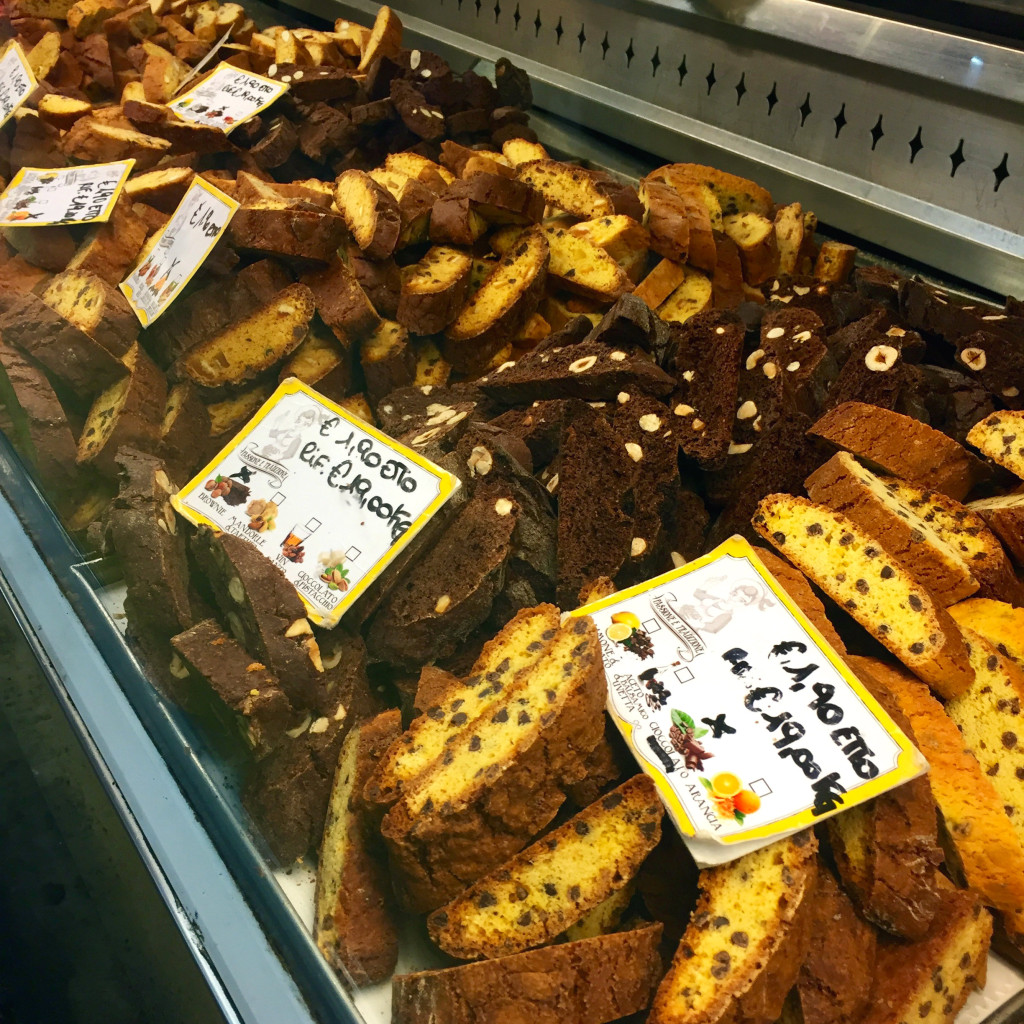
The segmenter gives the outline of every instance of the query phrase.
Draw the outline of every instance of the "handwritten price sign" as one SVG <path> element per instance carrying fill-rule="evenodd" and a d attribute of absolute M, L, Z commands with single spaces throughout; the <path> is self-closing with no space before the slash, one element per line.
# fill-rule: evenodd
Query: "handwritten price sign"
<path fill-rule="evenodd" d="M 21 168 L 0 197 L 0 226 L 43 226 L 59 224 L 81 224 L 107 221 L 135 162 L 131 159 L 105 164 L 83 165 L 66 168 Z"/>
<path fill-rule="evenodd" d="M 226 229 L 239 204 L 203 179 L 196 177 L 169 221 L 135 268 L 120 286 L 143 326 L 149 326 L 164 312 L 202 265 Z"/>
<path fill-rule="evenodd" d="M 4 125 L 37 87 L 37 83 L 22 49 L 16 41 L 12 41 L 4 50 L 0 59 L 0 128 Z"/>
<path fill-rule="evenodd" d="M 745 540 L 736 536 L 696 562 L 574 612 L 592 615 L 601 633 L 602 653 L 609 685 L 609 711 L 643 769 L 656 780 L 670 814 L 700 866 L 725 862 L 898 786 L 927 770 L 925 761 L 767 571 Z"/>
<path fill-rule="evenodd" d="M 285 572 L 308 607 L 312 621 L 327 628 L 336 625 L 342 615 L 435 514 L 460 485 L 457 479 L 402 445 L 359 420 L 293 377 L 283 382 L 248 425 L 172 501 L 177 511 L 195 524 L 203 523 L 248 539 Z"/>
<path fill-rule="evenodd" d="M 168 106 L 179 118 L 193 123 L 213 126 L 227 133 L 267 108 L 287 90 L 288 84 L 268 79 L 250 72 L 246 72 L 226 63 L 222 63 L 196 87 L 171 102 Z"/>

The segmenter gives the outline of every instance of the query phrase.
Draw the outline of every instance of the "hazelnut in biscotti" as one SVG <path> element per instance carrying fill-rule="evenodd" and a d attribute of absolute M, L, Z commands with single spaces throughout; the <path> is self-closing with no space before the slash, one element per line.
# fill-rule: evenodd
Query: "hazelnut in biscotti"
<path fill-rule="evenodd" d="M 520 671 L 490 711 L 448 745 L 440 761 L 389 810 L 381 827 L 405 906 L 416 911 L 436 909 L 523 848 L 552 819 L 565 799 L 565 788 L 580 780 L 586 773 L 586 757 L 603 738 L 606 686 L 597 631 L 590 618 L 568 620 L 536 662 Z"/>
<path fill-rule="evenodd" d="M 646 1010 L 663 968 L 658 950 L 662 929 L 661 923 L 529 951 L 504 958 L 394 977 L 393 985 L 393 1024 L 507 1024 L 524 1021 L 542 1021 L 546 1024 L 604 1024 Z"/>
<path fill-rule="evenodd" d="M 951 698 L 967 689 L 973 677 L 963 640 L 954 621 L 905 568 L 883 548 L 877 538 L 841 514 L 803 498 L 774 493 L 761 501 L 752 521 L 754 528 L 904 663 L 944 697 Z"/>
<path fill-rule="evenodd" d="M 889 555 L 899 560 L 921 586 L 927 589 L 941 606 L 948 606 L 975 593 L 979 586 L 968 563 L 958 550 L 945 540 L 919 512 L 920 502 L 902 501 L 898 495 L 887 487 L 888 480 L 877 476 L 857 462 L 849 453 L 839 452 L 807 478 L 804 485 L 811 500 L 826 505 L 857 523 L 878 540 Z"/>
<path fill-rule="evenodd" d="M 829 443 L 880 466 L 886 471 L 920 487 L 936 490 L 960 502 L 975 484 L 988 475 L 984 464 L 949 436 L 917 420 L 893 411 L 859 402 L 846 402 L 830 410 L 815 423 L 810 432 Z"/>
<path fill-rule="evenodd" d="M 459 959 L 498 958 L 548 943 L 628 884 L 660 837 L 660 824 L 664 810 L 653 781 L 641 773 L 609 793 L 493 871 L 428 918 L 428 931 L 443 951 Z"/>
<path fill-rule="evenodd" d="M 817 842 L 812 832 L 804 831 L 726 864 L 702 872 L 699 879 L 702 895 L 665 978 L 660 983 L 649 1018 L 650 1024 L 712 1024 L 719 1021 L 773 1021 L 780 1015 L 786 995 L 796 980 L 809 945 L 814 890 L 817 874 Z"/>
<path fill-rule="evenodd" d="M 554 638 L 559 622 L 559 611 L 551 604 L 520 611 L 494 638 L 487 642 L 467 678 L 459 683 L 443 701 L 429 704 L 384 754 L 366 787 L 366 798 L 376 803 L 387 805 L 394 803 L 405 789 L 425 774 L 442 755 L 447 744 L 455 739 L 459 732 L 481 718 L 500 698 L 517 674 L 537 661 Z"/>
<path fill-rule="evenodd" d="M 294 351 L 306 336 L 315 308 L 313 293 L 306 285 L 294 284 L 286 287 L 255 312 L 190 349 L 180 361 L 181 371 L 198 384 L 211 388 L 229 384 L 239 384 L 252 379 Z"/>

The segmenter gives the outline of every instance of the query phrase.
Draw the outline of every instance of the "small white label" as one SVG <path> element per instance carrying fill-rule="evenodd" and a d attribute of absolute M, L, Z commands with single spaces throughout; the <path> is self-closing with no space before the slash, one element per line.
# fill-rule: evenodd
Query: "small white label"
<path fill-rule="evenodd" d="M 225 231 L 239 204 L 203 179 L 196 177 L 175 212 L 152 246 L 137 266 L 120 286 L 143 326 L 148 326 L 162 314 L 196 273 Z"/>
<path fill-rule="evenodd" d="M 180 118 L 193 123 L 213 126 L 227 133 L 267 108 L 288 89 L 287 84 L 244 71 L 223 62 L 205 79 L 194 88 L 169 103 L 168 107 Z"/>
<path fill-rule="evenodd" d="M 37 83 L 30 66 L 21 47 L 16 41 L 12 41 L 0 57 L 0 128 L 4 125 L 16 111 L 37 88 Z"/>
<path fill-rule="evenodd" d="M 459 487 L 459 480 L 414 452 L 352 416 L 295 378 L 286 379 L 248 425 L 171 501 L 176 509 L 193 523 L 204 523 L 249 540 L 282 569 L 310 610 L 310 618 L 318 625 L 331 627 Z"/>
<path fill-rule="evenodd" d="M 735 537 L 699 561 L 573 613 L 591 615 L 599 628 L 609 693 L 608 709 L 644 770 L 657 780 L 669 811 L 699 864 L 725 861 L 826 818 L 923 773 L 926 762 L 791 601 L 742 538 Z"/>
<path fill-rule="evenodd" d="M 108 220 L 123 186 L 134 165 L 134 159 L 109 163 L 62 168 L 21 168 L 0 197 L 0 226 L 40 226 L 100 222 Z"/>

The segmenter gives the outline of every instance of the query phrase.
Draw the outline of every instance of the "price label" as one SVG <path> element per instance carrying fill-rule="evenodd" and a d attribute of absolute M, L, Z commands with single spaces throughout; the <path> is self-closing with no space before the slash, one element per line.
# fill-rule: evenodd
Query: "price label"
<path fill-rule="evenodd" d="M 223 62 L 205 79 L 194 88 L 169 103 L 169 108 L 181 119 L 198 124 L 209 125 L 228 133 L 240 124 L 254 117 L 272 104 L 288 89 L 288 85 L 250 72 L 246 72 Z"/>
<path fill-rule="evenodd" d="M 82 224 L 107 221 L 135 162 L 131 159 L 106 164 L 84 165 L 66 168 L 21 168 L 0 197 L 0 226 L 44 226 L 66 224 Z"/>
<path fill-rule="evenodd" d="M 148 327 L 163 313 L 199 269 L 225 231 L 239 204 L 202 178 L 196 177 L 169 221 L 120 287 L 144 327 Z"/>
<path fill-rule="evenodd" d="M 293 377 L 283 382 L 250 422 L 195 478 L 170 500 L 179 513 L 195 524 L 203 523 L 249 540 L 284 571 L 309 609 L 309 618 L 318 625 L 331 627 L 432 518 L 460 485 L 458 479 L 350 414 Z"/>
<path fill-rule="evenodd" d="M 11 41 L 0 56 L 0 128 L 4 125 L 14 113 L 37 88 L 37 82 L 21 46 L 15 41 Z"/>
<path fill-rule="evenodd" d="M 599 629 L 609 690 L 608 709 L 642 768 L 655 779 L 672 819 L 701 867 L 726 862 L 874 797 L 925 772 L 928 764 L 758 559 L 752 546 L 735 536 L 709 554 L 681 568 L 573 612 L 592 615 Z"/>

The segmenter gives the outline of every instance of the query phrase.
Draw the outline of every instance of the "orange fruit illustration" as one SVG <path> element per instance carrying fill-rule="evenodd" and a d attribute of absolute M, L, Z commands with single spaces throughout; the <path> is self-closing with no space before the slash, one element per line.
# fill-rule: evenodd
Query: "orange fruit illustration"
<path fill-rule="evenodd" d="M 742 789 L 737 793 L 733 799 L 735 810 L 745 815 L 753 814 L 759 810 L 761 806 L 761 801 L 758 795 L 752 791 L 747 789 Z"/>
<path fill-rule="evenodd" d="M 739 777 L 733 773 L 729 772 L 721 772 L 712 777 L 711 782 L 712 790 L 715 795 L 719 797 L 728 798 L 734 797 L 742 788 L 742 783 Z"/>

